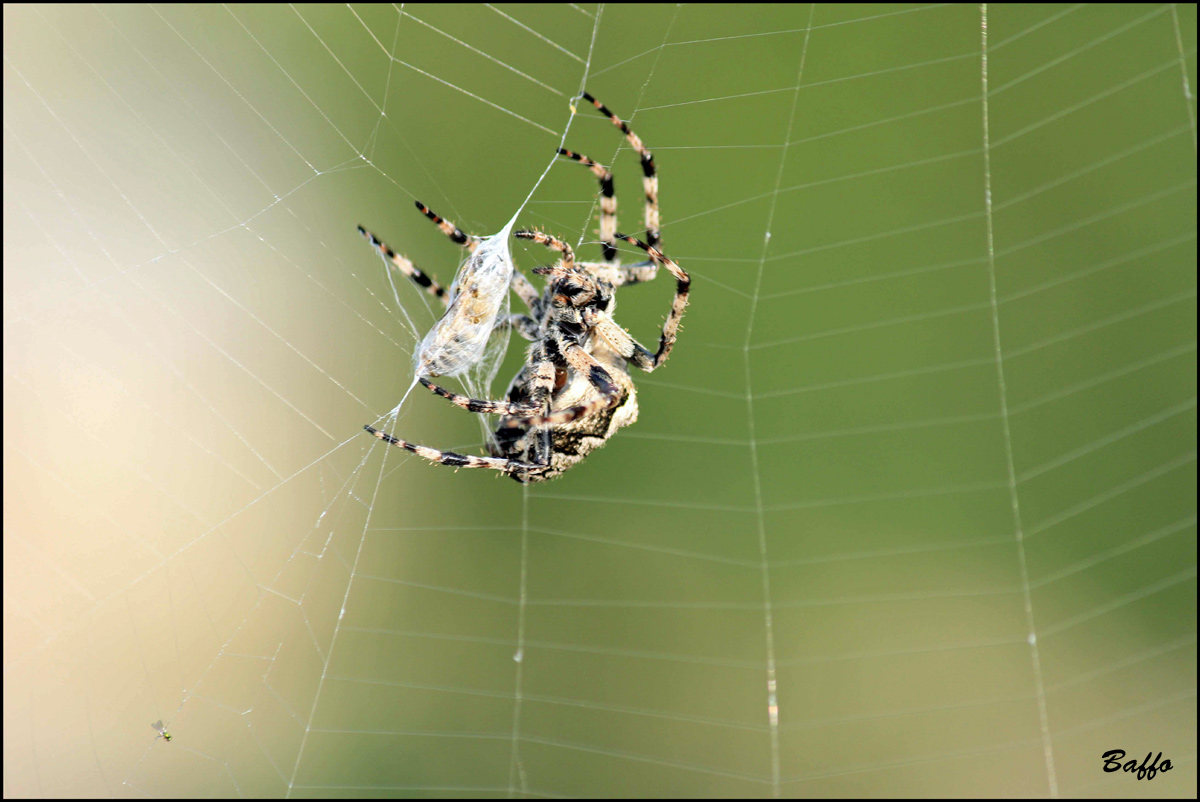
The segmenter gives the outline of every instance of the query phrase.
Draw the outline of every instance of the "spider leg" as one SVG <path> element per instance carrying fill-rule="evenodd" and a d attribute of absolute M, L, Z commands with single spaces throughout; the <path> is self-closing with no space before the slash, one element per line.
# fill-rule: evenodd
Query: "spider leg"
<path fill-rule="evenodd" d="M 643 180 L 645 197 L 644 218 L 647 235 L 647 243 L 652 247 L 657 247 L 661 241 L 660 218 L 658 203 L 658 180 L 651 152 L 646 148 L 638 136 L 630 130 L 627 124 L 587 92 L 582 92 L 581 97 L 594 105 L 599 112 L 609 118 L 624 134 L 628 142 L 639 154 L 644 176 Z"/>
<path fill-rule="evenodd" d="M 463 232 L 455 225 L 436 214 L 420 201 L 415 201 L 416 208 L 437 225 L 445 235 L 458 245 L 465 248 L 472 253 L 480 242 L 479 238 L 472 235 L 468 235 Z"/>
<path fill-rule="evenodd" d="M 646 261 L 631 265 L 619 267 L 620 286 L 627 286 L 653 280 L 658 274 L 658 264 L 651 261 Z"/>
<path fill-rule="evenodd" d="M 635 364 L 647 371 L 652 370 L 665 362 L 675 342 L 680 321 L 687 305 L 690 285 L 690 276 L 671 259 L 656 248 L 631 237 L 621 234 L 616 234 L 617 239 L 625 241 L 638 247 L 647 252 L 655 263 L 664 266 L 676 279 L 677 287 L 670 311 L 664 324 L 658 350 L 654 355 L 652 365 L 646 368 L 635 360 Z"/>
<path fill-rule="evenodd" d="M 434 463 L 442 464 L 458 468 L 487 468 L 501 471 L 507 474 L 519 474 L 542 470 L 544 466 L 493 457 L 482 457 L 458 454 L 454 452 L 444 451 L 412 443 L 377 430 L 366 424 L 364 429 L 384 442 L 400 447 Z"/>
<path fill-rule="evenodd" d="M 494 330 L 498 330 L 504 327 L 510 327 L 514 329 L 525 339 L 531 341 L 536 341 L 538 334 L 538 325 L 534 319 L 528 315 L 518 314 L 511 314 L 498 320 Z"/>
<path fill-rule="evenodd" d="M 441 396 L 455 405 L 474 413 L 487 414 L 496 414 L 519 418 L 531 418 L 544 410 L 554 384 L 555 372 L 553 363 L 546 358 L 544 348 L 539 344 L 531 348 L 527 358 L 527 365 L 532 366 L 532 375 L 529 382 L 529 397 L 527 401 L 500 400 L 480 400 L 452 392 L 422 377 L 419 382 L 436 395 Z"/>
<path fill-rule="evenodd" d="M 530 281 L 520 272 L 514 269 L 511 285 L 513 290 L 521 299 L 525 303 L 533 317 L 540 317 L 539 311 L 540 295 Z"/>
<path fill-rule="evenodd" d="M 545 233 L 536 231 L 521 230 L 514 233 L 515 237 L 534 241 L 544 245 L 562 254 L 561 268 L 568 270 L 574 268 L 574 253 L 569 244 Z"/>
<path fill-rule="evenodd" d="M 446 289 L 438 283 L 436 279 L 423 272 L 412 261 L 397 253 L 370 231 L 359 225 L 358 232 L 366 239 L 397 269 L 404 275 L 426 291 L 440 300 L 445 307 L 448 303 L 448 294 Z"/>
<path fill-rule="evenodd" d="M 531 427 L 561 425 L 592 414 L 615 404 L 621 398 L 621 393 L 607 370 L 580 346 L 573 342 L 566 342 L 558 337 L 558 345 L 567 362 L 577 373 L 587 376 L 594 389 L 599 393 L 599 397 L 592 401 L 565 409 L 543 413 L 523 420 L 511 420 L 504 423 L 509 426 L 524 425 Z"/>
<path fill-rule="evenodd" d="M 554 388 L 557 372 L 554 364 L 547 354 L 545 345 L 540 342 L 531 348 L 529 355 L 529 361 L 533 368 L 529 391 L 530 403 L 534 408 L 536 414 L 543 415 L 549 411 L 551 394 Z M 549 465 L 547 452 L 545 463 Z"/>
<path fill-rule="evenodd" d="M 654 354 L 637 341 L 608 314 L 589 306 L 583 312 L 583 319 L 585 324 L 597 332 L 612 349 L 644 371 L 651 372 L 657 367 Z"/>
<path fill-rule="evenodd" d="M 453 404 L 474 413 L 529 417 L 539 412 L 539 405 L 527 402 L 517 402 L 493 400 L 483 400 L 473 399 L 467 396 L 455 393 L 431 382 L 422 376 L 419 382 L 436 395 L 446 399 Z"/>
<path fill-rule="evenodd" d="M 599 180 L 601 192 L 600 207 L 600 238 L 602 243 L 604 260 L 607 265 L 614 266 L 618 257 L 618 253 L 615 242 L 617 204 L 612 173 L 608 168 L 585 156 L 560 147 L 558 153 L 586 166 Z"/>
<path fill-rule="evenodd" d="M 466 234 L 453 224 L 435 213 L 418 200 L 414 203 L 422 213 L 432 221 L 454 242 L 472 253 L 478 246 L 481 241 L 478 237 Z M 536 314 L 536 303 L 540 297 L 538 292 L 524 275 L 514 271 L 511 287 L 529 308 L 531 312 Z"/>
<path fill-rule="evenodd" d="M 441 301 L 444 307 L 449 305 L 449 292 L 436 279 L 418 268 L 411 260 L 396 252 L 372 232 L 359 225 L 357 230 L 366 239 L 396 268 L 404 275 Z M 540 299 L 538 292 L 524 275 L 518 272 L 514 272 L 512 283 L 513 290 L 530 309 L 531 313 L 536 314 L 536 305 Z M 524 334 L 524 328 L 517 328 L 529 339 L 533 339 Z"/>
<path fill-rule="evenodd" d="M 554 387 L 557 370 L 552 361 L 545 357 L 543 347 L 541 356 L 542 360 L 537 363 L 531 385 L 530 395 L 539 406 L 538 417 L 545 417 L 550 413 L 551 396 Z M 531 444 L 533 461 L 540 465 L 550 465 L 552 450 L 550 430 L 530 423 L 527 432 L 527 441 Z M 527 452 L 526 459 L 530 458 Z"/>

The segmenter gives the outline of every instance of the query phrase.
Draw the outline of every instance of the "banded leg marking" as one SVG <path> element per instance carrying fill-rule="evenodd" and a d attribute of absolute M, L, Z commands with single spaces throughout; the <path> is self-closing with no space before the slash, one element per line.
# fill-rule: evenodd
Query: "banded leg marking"
<path fill-rule="evenodd" d="M 644 219 L 647 235 L 647 243 L 652 247 L 656 247 L 661 241 L 660 216 L 658 202 L 658 180 L 652 154 L 644 145 L 641 140 L 628 126 L 625 122 L 587 92 L 582 92 L 581 97 L 593 104 L 598 111 L 609 118 L 623 133 L 630 144 L 639 155 L 643 172 L 643 182 L 645 198 Z"/>
<path fill-rule="evenodd" d="M 480 242 L 477 237 L 465 234 L 457 226 L 438 215 L 419 201 L 415 201 L 416 208 L 437 225 L 442 232 L 454 242 L 472 253 Z"/>
<path fill-rule="evenodd" d="M 552 236 L 538 231 L 521 230 L 514 233 L 515 237 L 534 241 L 562 254 L 561 267 L 566 270 L 573 269 L 575 263 L 573 250 L 569 244 Z"/>
<path fill-rule="evenodd" d="M 425 377 L 420 378 L 420 383 L 435 394 L 468 411 L 483 414 L 497 414 L 520 419 L 528 419 L 545 410 L 547 401 L 553 389 L 555 374 L 554 364 L 545 356 L 544 348 L 540 343 L 532 347 L 527 358 L 527 366 L 533 367 L 529 387 L 529 400 L 522 402 L 473 399 L 467 396 L 455 393 L 431 382 Z M 524 421 L 516 420 L 507 425 L 519 425 Z"/>
<path fill-rule="evenodd" d="M 378 430 L 369 425 L 363 425 L 366 431 L 383 441 L 411 452 L 433 463 L 446 465 L 457 468 L 486 468 L 501 471 L 508 474 L 517 474 L 541 471 L 545 466 L 492 457 L 481 457 L 434 449 L 409 442 Z"/>
<path fill-rule="evenodd" d="M 629 236 L 617 234 L 617 239 L 630 243 L 646 251 L 654 262 L 664 267 L 675 277 L 677 285 L 671 308 L 663 327 L 658 350 L 655 354 L 652 367 L 643 369 L 652 370 L 665 362 L 675 342 L 679 324 L 687 305 L 690 286 L 690 276 L 676 263 L 656 248 Z"/>
<path fill-rule="evenodd" d="M 419 269 L 412 261 L 397 253 L 373 233 L 359 225 L 357 231 L 398 270 L 405 276 L 427 292 L 441 300 L 444 307 L 448 302 L 448 291 L 438 283 L 436 279 Z"/>
<path fill-rule="evenodd" d="M 371 232 L 359 225 L 358 231 L 390 259 L 397 267 L 419 285 L 428 289 L 447 304 L 449 297 L 448 290 L 418 268 L 409 260 L 397 254 Z M 418 200 L 414 204 L 423 214 L 436 224 L 452 241 L 471 252 L 475 250 L 480 241 L 478 237 L 466 234 L 453 224 L 435 213 Z M 514 272 L 512 287 L 515 292 L 530 309 L 531 313 L 537 314 L 536 304 L 541 296 L 525 276 L 518 272 Z"/>
<path fill-rule="evenodd" d="M 600 206 L 600 237 L 603 249 L 603 257 L 606 264 L 612 265 L 618 256 L 614 238 L 617 225 L 617 204 L 612 173 L 608 168 L 581 154 L 575 153 L 564 148 L 559 148 L 558 153 L 587 167 L 599 180 L 601 193 Z"/>
<path fill-rule="evenodd" d="M 420 383 L 436 395 L 446 399 L 453 404 L 474 413 L 529 417 L 538 412 L 538 406 L 530 402 L 524 403 L 516 403 L 508 401 L 492 400 L 479 400 L 453 392 L 433 383 L 422 376 Z"/>

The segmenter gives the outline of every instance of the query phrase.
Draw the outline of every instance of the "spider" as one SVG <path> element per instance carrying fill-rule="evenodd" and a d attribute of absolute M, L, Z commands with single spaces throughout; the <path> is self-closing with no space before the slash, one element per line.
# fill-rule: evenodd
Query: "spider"
<path fill-rule="evenodd" d="M 585 156 L 559 147 L 558 154 L 587 167 L 599 179 L 602 262 L 577 262 L 570 244 L 543 232 L 522 230 L 513 235 L 547 246 L 561 256 L 555 264 L 531 271 L 546 278 L 546 288 L 540 295 L 523 273 L 515 272 L 511 287 L 528 308 L 528 314 L 511 314 L 497 322 L 497 326 L 509 326 L 530 342 L 524 364 L 508 387 L 505 400 L 478 400 L 446 390 L 422 376 L 421 383 L 435 394 L 470 412 L 501 415 L 486 457 L 464 455 L 412 443 L 366 425 L 365 431 L 434 463 L 455 467 L 495 469 L 524 484 L 554 479 L 602 445 L 620 429 L 637 421 L 638 408 L 635 387 L 628 372 L 630 364 L 649 373 L 664 363 L 671 352 L 689 294 L 690 276 L 661 251 L 657 177 L 652 155 L 624 122 L 586 91 L 580 96 L 613 122 L 640 157 L 644 177 L 646 242 L 616 232 L 616 201 L 611 170 Z M 613 320 L 616 288 L 654 279 L 662 265 L 676 280 L 676 291 L 655 352 L 649 351 Z M 449 293 L 439 283 L 360 225 L 358 231 L 404 275 L 449 306 Z M 415 206 L 453 241 L 473 253 L 480 239 L 468 235 L 418 201 Z M 618 239 L 644 250 L 650 259 L 628 266 L 621 266 L 616 245 Z"/>

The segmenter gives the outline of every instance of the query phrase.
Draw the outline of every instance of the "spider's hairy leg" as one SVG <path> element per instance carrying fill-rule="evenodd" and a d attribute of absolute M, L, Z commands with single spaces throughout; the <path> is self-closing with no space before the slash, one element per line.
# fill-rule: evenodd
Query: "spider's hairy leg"
<path fill-rule="evenodd" d="M 620 265 L 618 270 L 619 282 L 616 286 L 628 286 L 653 280 L 657 277 L 659 265 L 651 260 L 647 260 L 633 265 Z"/>
<path fill-rule="evenodd" d="M 461 231 L 457 226 L 438 215 L 419 201 L 415 201 L 416 208 L 437 225 L 442 232 L 454 242 L 472 253 L 480 243 L 479 238 L 472 235 L 468 235 Z"/>
<path fill-rule="evenodd" d="M 423 376 L 419 382 L 435 394 L 468 411 L 483 414 L 496 414 L 521 418 L 528 418 L 544 411 L 553 388 L 555 373 L 554 364 L 546 357 L 544 346 L 539 342 L 531 346 L 526 358 L 526 365 L 532 368 L 529 384 L 528 400 L 522 402 L 473 399 L 463 395 L 454 393 L 431 382 Z"/>
<path fill-rule="evenodd" d="M 590 402 L 528 418 L 524 421 L 509 421 L 506 425 L 526 425 L 530 427 L 549 425 L 561 425 L 595 413 L 617 403 L 621 394 L 608 371 L 579 345 L 573 342 L 562 341 L 559 337 L 558 346 L 569 365 L 578 373 L 586 377 L 598 394 L 597 398 Z"/>
<path fill-rule="evenodd" d="M 508 401 L 473 399 L 467 396 L 455 393 L 431 382 L 427 378 L 421 377 L 419 382 L 436 395 L 446 399 L 453 404 L 474 413 L 529 417 L 540 411 L 538 405 L 531 403 L 516 403 Z"/>
<path fill-rule="evenodd" d="M 515 237 L 530 240 L 546 246 L 562 254 L 562 268 L 568 270 L 574 268 L 574 254 L 570 245 L 563 241 L 539 231 L 521 230 L 513 233 Z"/>
<path fill-rule="evenodd" d="M 409 442 L 377 430 L 369 425 L 363 425 L 366 431 L 387 443 L 402 448 L 434 463 L 446 465 L 457 468 L 489 468 L 509 474 L 517 474 L 542 470 L 544 466 L 500 458 L 465 455 L 434 449 Z"/>
<path fill-rule="evenodd" d="M 534 318 L 540 317 L 540 295 L 528 279 L 520 272 L 514 268 L 511 286 L 513 290 L 525 304 Z"/>
<path fill-rule="evenodd" d="M 543 418 L 549 414 L 551 405 L 551 396 L 554 389 L 558 370 L 552 361 L 546 357 L 545 346 L 540 343 L 535 346 L 537 353 L 530 353 L 531 362 L 536 359 L 534 371 L 530 384 L 530 397 L 533 403 L 538 404 L 538 413 L 535 417 Z M 552 448 L 550 431 L 527 420 L 523 422 L 528 428 L 529 439 L 532 449 L 532 460 L 535 464 L 550 466 L 552 459 Z M 526 451 L 525 458 L 530 459 L 531 455 Z"/>
<path fill-rule="evenodd" d="M 543 415 L 549 411 L 551 394 L 554 388 L 557 372 L 555 366 L 548 356 L 545 343 L 539 342 L 530 348 L 528 359 L 529 364 L 533 366 L 533 374 L 530 381 L 529 397 L 537 415 Z"/>
<path fill-rule="evenodd" d="M 531 341 L 536 341 L 538 337 L 538 324 L 532 317 L 522 314 L 510 314 L 497 320 L 495 327 L 493 331 L 501 330 L 506 327 L 510 327 L 514 329 L 525 339 Z"/>
<path fill-rule="evenodd" d="M 529 382 L 529 401 L 535 408 L 537 413 L 543 415 L 550 411 L 550 397 L 554 390 L 554 379 L 559 371 L 554 370 L 554 365 L 546 353 L 545 343 L 539 343 L 529 349 L 529 364 L 533 366 L 533 377 Z"/>
<path fill-rule="evenodd" d="M 677 284 L 676 291 L 670 311 L 664 324 L 658 350 L 654 357 L 652 367 L 642 369 L 651 370 L 660 365 L 666 360 L 675 341 L 680 321 L 687 305 L 690 287 L 690 276 L 676 263 L 656 248 L 629 236 L 617 234 L 617 239 L 630 243 L 646 251 L 654 262 L 663 266 L 675 277 Z"/>
<path fill-rule="evenodd" d="M 408 278 L 431 294 L 441 300 L 444 306 L 448 304 L 448 294 L 446 289 L 438 283 L 436 279 L 419 269 L 412 261 L 397 253 L 373 233 L 359 225 L 358 232 L 366 239 L 397 269 Z"/>
<path fill-rule="evenodd" d="M 603 249 L 603 257 L 606 264 L 613 265 L 618 256 L 614 238 L 617 225 L 617 204 L 612 173 L 608 168 L 585 156 L 560 147 L 558 153 L 587 167 L 599 180 L 601 193 L 600 206 L 600 237 Z"/>
<path fill-rule="evenodd" d="M 455 225 L 435 213 L 420 201 L 415 201 L 416 208 L 437 225 L 452 241 L 473 253 L 480 243 L 480 239 L 475 236 L 465 234 Z M 536 314 L 537 310 L 535 306 L 540 296 L 534 287 L 524 275 L 514 272 L 511 286 L 516 293 L 529 308 L 532 313 Z"/>
<path fill-rule="evenodd" d="M 590 307 L 583 311 L 582 316 L 585 324 L 591 328 L 616 352 L 642 370 L 650 372 L 656 368 L 655 355 L 638 342 L 607 313 Z"/>
<path fill-rule="evenodd" d="M 660 216 L 658 202 L 658 181 L 652 154 L 644 145 L 641 140 L 628 126 L 625 122 L 587 92 L 582 92 L 581 97 L 594 105 L 599 112 L 609 118 L 623 133 L 630 144 L 639 155 L 644 175 L 643 179 L 645 198 L 644 216 L 648 244 L 652 247 L 658 246 L 661 240 Z"/>

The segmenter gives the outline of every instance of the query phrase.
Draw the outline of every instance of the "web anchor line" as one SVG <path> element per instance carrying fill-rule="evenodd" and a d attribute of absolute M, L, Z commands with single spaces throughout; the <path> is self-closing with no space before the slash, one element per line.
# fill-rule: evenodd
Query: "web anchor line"
<path fill-rule="evenodd" d="M 770 242 L 775 213 L 797 110 L 815 7 L 812 3 L 806 26 L 792 99 L 788 125 L 780 152 L 779 165 L 769 207 L 761 251 L 758 261 L 744 341 L 742 346 L 748 433 L 754 494 L 765 635 L 766 663 L 766 708 L 769 738 L 772 796 L 778 799 L 781 795 L 780 721 L 774 621 L 761 475 L 755 426 L 755 407 L 750 357 L 756 310 L 762 293 L 762 279 Z"/>
<path fill-rule="evenodd" d="M 1008 486 L 1012 513 L 1030 655 L 1035 685 L 1044 758 L 1050 796 L 1056 799 L 1059 795 L 1058 782 L 1048 716 L 1046 693 L 1034 617 L 1031 584 L 1028 567 L 1013 451 L 1001 339 L 995 256 L 989 115 L 988 54 L 988 7 L 984 2 L 981 7 L 981 43 L 982 131 L 984 166 L 984 204 L 985 208 L 987 260 L 992 330 Z"/>

